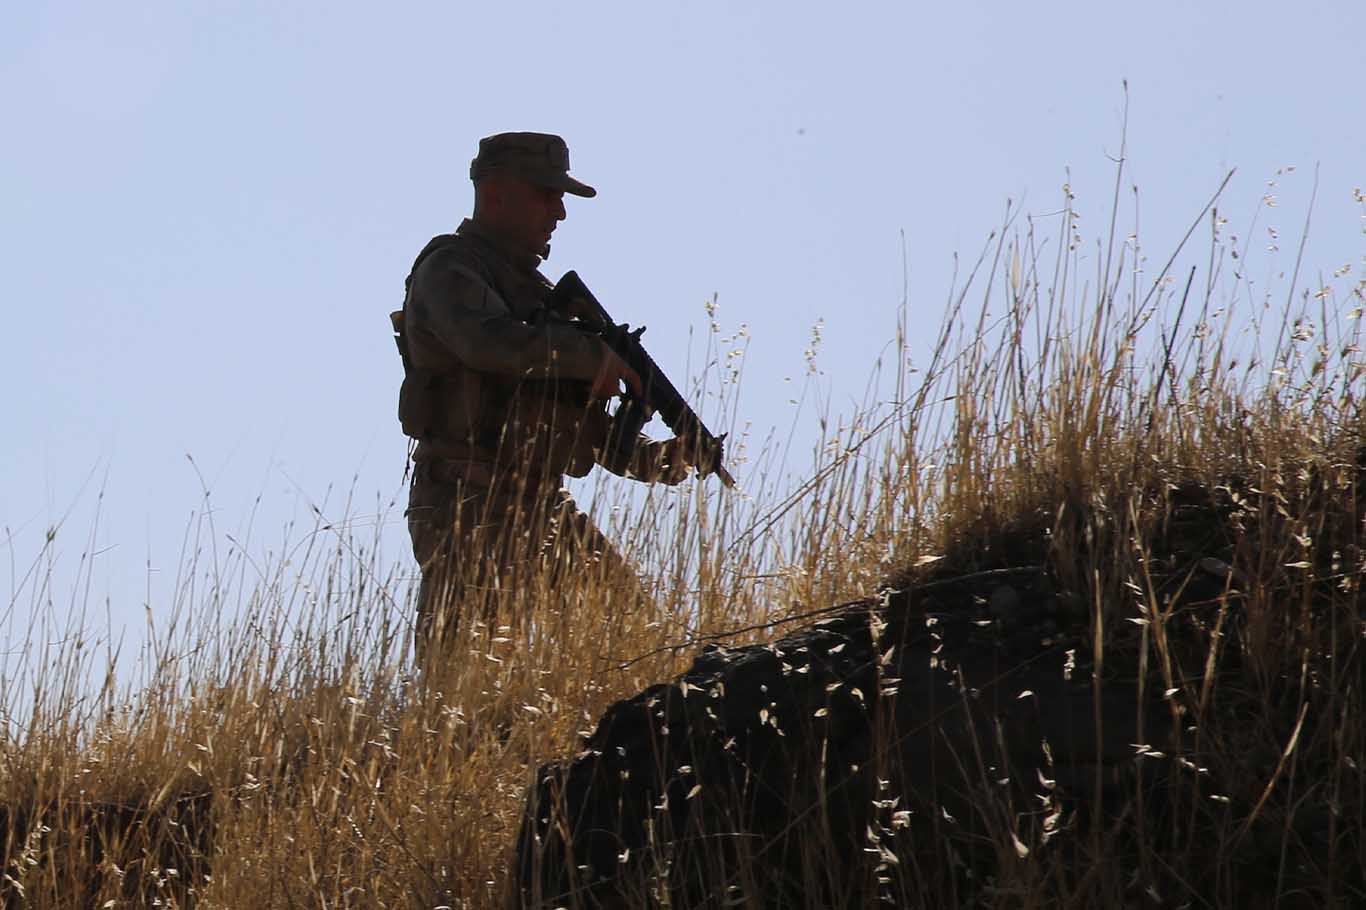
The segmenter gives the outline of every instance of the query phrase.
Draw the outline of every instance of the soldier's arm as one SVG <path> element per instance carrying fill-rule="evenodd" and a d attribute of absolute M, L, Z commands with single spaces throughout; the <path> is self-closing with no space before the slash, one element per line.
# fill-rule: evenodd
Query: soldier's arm
<path fill-rule="evenodd" d="M 692 463 L 688 447 L 682 439 L 653 440 L 643 434 L 637 437 L 635 447 L 630 460 L 624 465 L 611 458 L 601 458 L 598 463 L 614 474 L 649 483 L 662 483 L 666 485 L 675 485 L 687 478 Z"/>
<path fill-rule="evenodd" d="M 423 263 L 414 276 L 405 317 L 409 336 L 444 350 L 463 365 L 474 370 L 530 378 L 559 378 L 593 382 L 599 375 L 609 352 L 604 342 L 567 324 L 552 322 L 531 326 L 514 317 L 501 297 L 474 272 L 451 257 L 436 253 Z"/>

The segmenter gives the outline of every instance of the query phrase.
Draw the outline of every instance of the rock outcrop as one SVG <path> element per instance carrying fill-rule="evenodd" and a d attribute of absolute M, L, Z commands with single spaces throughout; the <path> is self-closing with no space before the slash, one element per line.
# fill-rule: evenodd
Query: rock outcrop
<path fill-rule="evenodd" d="M 575 760 L 541 768 L 527 807 L 516 858 L 522 907 L 865 906 L 879 898 L 899 907 L 992 887 L 992 870 L 1047 849 L 1060 834 L 1106 837 L 1142 792 L 1142 778 L 1174 722 L 1162 692 L 1143 690 L 1135 679 L 1097 678 L 1089 664 L 1084 608 L 1074 617 L 1042 569 L 982 571 L 861 602 L 766 645 L 706 648 L 683 675 L 612 706 Z"/>

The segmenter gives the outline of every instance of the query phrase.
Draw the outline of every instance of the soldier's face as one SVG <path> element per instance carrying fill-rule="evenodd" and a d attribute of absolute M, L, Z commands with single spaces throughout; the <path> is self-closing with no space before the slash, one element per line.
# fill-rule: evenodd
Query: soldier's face
<path fill-rule="evenodd" d="M 516 177 L 504 180 L 501 195 L 502 226 L 505 233 L 526 250 L 539 254 L 547 245 L 558 223 L 566 217 L 562 191 L 540 186 Z"/>

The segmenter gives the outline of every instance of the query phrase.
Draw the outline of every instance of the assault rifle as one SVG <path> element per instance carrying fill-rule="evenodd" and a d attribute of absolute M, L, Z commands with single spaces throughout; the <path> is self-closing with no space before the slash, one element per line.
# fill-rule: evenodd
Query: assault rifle
<path fill-rule="evenodd" d="M 640 376 L 643 392 L 638 398 L 628 389 L 614 417 L 611 445 L 615 447 L 617 463 L 624 464 L 629 460 L 641 430 L 656 411 L 676 435 L 694 448 L 694 465 L 701 477 L 715 472 L 727 487 L 734 486 L 734 480 L 723 464 L 725 435 L 717 436 L 712 433 L 642 346 L 640 338 L 645 330 L 643 326 L 632 331 L 626 324 L 618 325 L 574 271 L 568 271 L 555 286 L 550 301 L 550 307 L 562 313 L 576 315 L 588 330 L 600 336 L 620 358 Z"/>

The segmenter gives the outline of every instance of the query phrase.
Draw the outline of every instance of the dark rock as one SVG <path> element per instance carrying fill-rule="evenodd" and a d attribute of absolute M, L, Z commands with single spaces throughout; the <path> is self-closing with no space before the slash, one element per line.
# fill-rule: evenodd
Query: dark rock
<path fill-rule="evenodd" d="M 989 583 L 980 593 L 946 586 L 929 595 L 892 595 L 764 645 L 704 649 L 684 675 L 612 706 L 574 760 L 539 769 L 516 849 L 520 904 L 526 907 L 722 906 L 744 897 L 764 906 L 862 906 L 880 898 L 899 906 L 982 887 L 998 858 L 1040 851 L 1061 829 L 1120 814 L 1133 796 L 1139 743 L 1160 749 L 1147 732 L 1170 728 L 1170 716 L 1155 692 L 1141 713 L 1136 683 L 1114 680 L 1096 686 L 1076 637 L 1043 632 L 1044 614 L 1059 600 L 1050 586 L 1031 588 L 1034 621 L 1003 624 L 994 615 L 1026 588 Z"/>
<path fill-rule="evenodd" d="M 137 905 L 193 907 L 208 875 L 212 846 L 213 796 L 204 790 L 166 798 L 153 807 L 150 798 L 126 805 L 104 802 L 0 805 L 0 841 L 5 847 L 5 868 L 13 871 L 0 882 L 0 907 L 24 903 L 26 891 L 13 875 L 30 873 L 44 884 L 59 883 L 63 906 L 82 907 L 97 905 L 96 895 L 114 893 Z M 29 894 L 30 903 L 38 896 Z"/>
<path fill-rule="evenodd" d="M 989 604 L 989 608 L 993 617 L 997 619 L 1005 619 L 1019 615 L 1021 604 L 1021 598 L 1014 588 L 1009 585 L 1003 584 L 997 586 L 992 593 Z"/>

